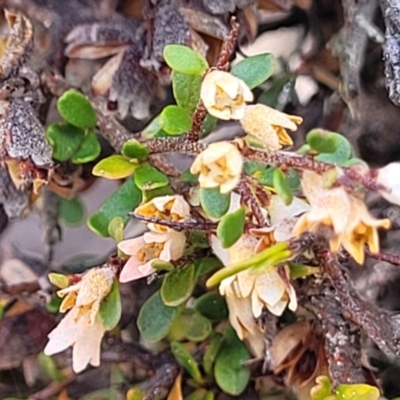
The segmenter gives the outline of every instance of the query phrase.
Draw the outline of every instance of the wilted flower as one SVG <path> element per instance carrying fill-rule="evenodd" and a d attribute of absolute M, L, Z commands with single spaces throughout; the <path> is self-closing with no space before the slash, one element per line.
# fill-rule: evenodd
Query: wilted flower
<path fill-rule="evenodd" d="M 130 256 L 120 274 L 120 282 L 126 282 L 136 280 L 150 275 L 155 271 L 152 267 L 152 263 L 157 260 L 168 262 L 172 260 L 178 260 L 183 254 L 186 241 L 186 235 L 182 232 L 178 232 L 171 230 L 165 233 L 155 232 L 147 232 L 142 236 L 132 239 L 122 241 L 118 245 L 119 250 Z"/>
<path fill-rule="evenodd" d="M 221 193 L 228 193 L 234 189 L 239 182 L 243 164 L 243 158 L 239 150 L 231 143 L 225 141 L 210 144 L 207 149 L 200 153 L 196 158 L 192 165 L 190 170 L 192 174 L 199 174 L 199 183 L 201 188 L 214 188 L 219 187 Z"/>
<path fill-rule="evenodd" d="M 254 349 L 258 349 L 263 346 L 256 341 L 253 343 L 249 338 L 253 336 L 257 337 L 260 329 L 254 320 L 260 317 L 264 307 L 269 310 L 272 314 L 279 316 L 283 313 L 287 306 L 293 311 L 297 309 L 297 301 L 296 294 L 289 280 L 289 272 L 287 267 L 274 268 L 274 267 L 269 270 L 259 273 L 254 273 L 250 270 L 246 270 L 225 279 L 221 282 L 219 289 L 221 294 L 225 296 L 229 310 L 229 315 L 230 323 L 236 331 L 240 339 L 248 339 L 249 343 Z M 213 250 L 222 261 L 227 265 L 231 265 L 247 259 L 254 255 L 258 240 L 248 235 L 244 235 L 233 246 L 228 249 L 228 257 L 222 253 L 220 245 L 215 237 L 212 243 Z"/>
<path fill-rule="evenodd" d="M 99 316 L 99 312 L 100 304 L 110 292 L 115 276 L 115 272 L 111 269 L 107 267 L 90 269 L 78 283 L 57 292 L 60 297 L 65 297 L 60 307 L 60 311 L 64 312 L 71 308 L 69 312 L 56 328 L 49 335 L 49 341 L 44 350 L 46 355 L 52 355 L 65 350 L 72 345 L 73 348 L 73 371 L 79 372 L 86 368 L 89 363 L 94 366 L 100 365 L 100 348 L 102 338 L 106 330 L 103 325 Z"/>
<path fill-rule="evenodd" d="M 165 196 L 157 197 L 146 203 L 136 208 L 135 213 L 145 217 L 154 217 L 165 220 L 172 221 L 181 221 L 186 219 L 190 214 L 190 207 L 182 195 L 171 195 Z M 164 232 L 169 231 L 169 228 L 158 224 L 149 223 L 148 225 L 150 230 Z"/>
<path fill-rule="evenodd" d="M 202 83 L 200 96 L 208 112 L 212 115 L 220 119 L 227 120 L 233 119 L 238 120 L 244 117 L 246 102 L 251 102 L 253 99 L 253 95 L 250 89 L 243 80 L 240 79 L 227 72 L 215 70 L 206 75 Z"/>
<path fill-rule="evenodd" d="M 262 104 L 257 104 L 246 107 L 244 116 L 241 121 L 243 128 L 247 134 L 259 140 L 261 145 L 265 148 L 272 151 L 279 150 L 282 146 L 294 144 L 286 130 L 296 131 L 298 126 L 302 121 L 301 117 L 289 115 Z"/>
<path fill-rule="evenodd" d="M 400 163 L 394 162 L 389 164 L 384 167 L 377 170 L 377 174 L 376 181 L 385 188 L 378 192 L 387 200 L 392 203 L 400 206 L 400 182 L 399 178 L 400 174 Z"/>
<path fill-rule="evenodd" d="M 356 261 L 361 265 L 364 261 L 364 247 L 367 243 L 371 252 L 375 253 L 379 252 L 379 248 L 378 227 L 389 229 L 391 220 L 385 219 L 378 220 L 371 215 L 363 201 L 348 193 L 343 187 L 324 188 L 324 178 L 313 171 L 305 171 L 303 174 L 302 185 L 303 191 L 309 202 L 311 207 L 310 211 L 300 217 L 293 231 L 296 236 L 306 231 L 316 231 L 324 227 L 328 227 L 331 232 L 331 236 L 329 240 L 331 251 L 337 251 L 341 245 L 345 248 Z"/>

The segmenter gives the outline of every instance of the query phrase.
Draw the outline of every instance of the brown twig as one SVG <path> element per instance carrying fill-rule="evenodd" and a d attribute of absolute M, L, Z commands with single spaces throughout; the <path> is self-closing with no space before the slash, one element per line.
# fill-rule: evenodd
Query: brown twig
<path fill-rule="evenodd" d="M 218 70 L 222 70 L 226 71 L 228 68 L 230 59 L 235 49 L 238 33 L 239 25 L 236 21 L 236 17 L 231 17 L 231 30 L 227 38 L 224 42 L 222 48 L 221 53 L 217 62 L 216 67 Z M 199 139 L 199 135 L 206 117 L 207 111 L 202 101 L 200 100 L 193 115 L 193 119 L 192 128 L 188 133 L 186 139 L 192 142 L 197 142 Z"/>
<path fill-rule="evenodd" d="M 217 227 L 217 223 L 212 222 L 204 220 L 201 220 L 193 218 L 187 219 L 183 221 L 173 221 L 159 218 L 155 217 L 148 217 L 134 213 L 129 213 L 129 215 L 134 217 L 139 220 L 144 221 L 147 223 L 152 223 L 168 227 L 173 229 L 178 232 L 183 231 L 188 231 L 192 230 L 205 231 L 207 232 L 211 230 L 215 230 Z"/>
<path fill-rule="evenodd" d="M 376 259 L 380 261 L 384 261 L 397 266 L 400 266 L 400 255 L 391 254 L 383 253 L 372 253 L 366 246 L 365 251 L 365 253 L 370 257 Z"/>

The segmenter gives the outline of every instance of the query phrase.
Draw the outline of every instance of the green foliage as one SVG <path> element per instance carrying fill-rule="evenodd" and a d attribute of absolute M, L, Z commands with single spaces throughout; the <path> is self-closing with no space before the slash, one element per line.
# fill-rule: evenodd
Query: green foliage
<path fill-rule="evenodd" d="M 71 161 L 76 164 L 82 164 L 90 162 L 98 158 L 101 152 L 101 146 L 99 141 L 96 135 L 92 132 L 88 132 L 84 137 L 78 149 L 75 154 L 71 157 Z"/>
<path fill-rule="evenodd" d="M 125 178 L 129 176 L 138 168 L 138 164 L 136 162 L 132 162 L 128 160 L 122 155 L 113 155 L 103 159 L 95 165 L 92 171 L 93 175 L 101 177 L 108 179 L 121 179 Z"/>
<path fill-rule="evenodd" d="M 192 119 L 188 111 L 184 108 L 174 105 L 169 105 L 163 109 L 159 117 L 160 128 L 164 130 L 168 135 L 177 136 L 187 132 L 191 129 L 192 125 Z"/>
<path fill-rule="evenodd" d="M 246 387 L 250 378 L 250 370 L 242 365 L 242 364 L 250 359 L 250 355 L 244 343 L 239 340 L 235 332 L 231 327 L 226 332 L 215 360 L 214 371 L 214 376 L 219 387 L 225 392 L 231 395 L 236 396 L 240 395 Z"/>
<path fill-rule="evenodd" d="M 191 296 L 196 282 L 195 277 L 195 268 L 194 264 L 190 264 L 184 267 L 174 269 L 165 276 L 161 289 L 161 296 L 164 303 L 169 306 L 177 306 L 186 302 L 186 300 Z"/>
<path fill-rule="evenodd" d="M 144 338 L 149 341 L 158 341 L 164 338 L 168 333 L 173 322 L 181 310 L 179 307 L 171 307 L 164 304 L 161 297 L 160 291 L 157 291 L 149 298 L 147 300 L 140 310 L 137 322 L 139 330 Z"/>
<path fill-rule="evenodd" d="M 365 384 L 344 384 L 340 385 L 334 390 L 332 389 L 330 379 L 326 376 L 320 376 L 316 379 L 317 385 L 311 389 L 311 399 L 314 400 L 377 400 L 381 397 L 379 391 L 376 387 Z"/>
<path fill-rule="evenodd" d="M 312 149 L 318 153 L 334 153 L 338 149 L 339 141 L 338 137 L 339 135 L 333 132 L 321 129 L 315 129 L 308 132 L 306 137 L 306 141 L 310 147 Z"/>
<path fill-rule="evenodd" d="M 208 292 L 197 298 L 194 307 L 197 312 L 211 320 L 219 321 L 228 318 L 228 310 L 225 298 L 221 296 L 218 292 Z"/>
<path fill-rule="evenodd" d="M 170 343 L 172 352 L 174 356 L 178 362 L 192 377 L 197 383 L 202 383 L 202 377 L 197 362 L 187 349 L 179 342 L 174 341 Z"/>
<path fill-rule="evenodd" d="M 238 241 L 242 235 L 244 230 L 245 218 L 245 208 L 241 207 L 234 212 L 224 215 L 221 219 L 218 225 L 217 230 L 217 236 L 221 241 L 223 247 L 228 248 Z"/>
<path fill-rule="evenodd" d="M 191 75 L 174 71 L 172 77 L 172 84 L 174 97 L 176 101 L 178 106 L 185 110 L 190 114 L 192 114 L 196 107 L 199 101 L 201 84 L 202 80 L 201 76 L 197 75 Z"/>
<path fill-rule="evenodd" d="M 61 116 L 70 124 L 82 129 L 87 129 L 94 128 L 97 122 L 97 118 L 95 112 L 88 99 L 88 98 L 79 92 L 71 89 L 67 91 L 58 99 L 57 104 L 57 108 Z"/>
<path fill-rule="evenodd" d="M 125 224 L 128 220 L 128 213 L 138 206 L 141 200 L 141 192 L 134 182 L 133 178 L 130 178 L 122 185 L 107 199 L 105 201 L 96 212 L 91 215 L 88 220 L 88 225 L 90 229 L 99 235 L 105 237 L 109 237 L 109 233 L 108 228 L 111 221 L 116 217 L 121 217 Z"/>
<path fill-rule="evenodd" d="M 194 51 L 190 48 L 186 46 L 171 44 L 164 47 L 163 55 L 165 61 L 171 69 L 178 72 L 191 75 L 201 75 L 208 68 L 208 64 L 204 57 Z"/>
<path fill-rule="evenodd" d="M 147 190 L 151 190 L 164 187 L 169 184 L 169 180 L 167 176 L 149 164 L 147 163 L 142 163 L 138 168 L 134 176 L 135 183 L 139 189 L 149 191 Z"/>
<path fill-rule="evenodd" d="M 147 157 L 149 153 L 148 148 L 137 140 L 133 138 L 127 141 L 123 144 L 122 151 L 122 155 L 129 159 L 138 159 L 145 158 Z"/>
<path fill-rule="evenodd" d="M 229 208 L 230 202 L 230 194 L 224 194 L 220 193 L 219 188 L 213 188 L 209 189 L 201 188 L 200 191 L 200 202 L 203 209 L 210 217 L 215 218 L 219 218 L 226 214 Z"/>
<path fill-rule="evenodd" d="M 100 318 L 106 330 L 110 330 L 116 327 L 121 317 L 122 310 L 120 294 L 118 281 L 114 280 L 111 291 L 101 303 L 99 311 Z"/>
<path fill-rule="evenodd" d="M 292 203 L 293 197 L 292 189 L 291 188 L 288 180 L 285 174 L 278 168 L 276 168 L 273 173 L 273 185 L 277 193 L 281 198 L 283 201 L 285 205 L 288 205 Z"/>
<path fill-rule="evenodd" d="M 203 361 L 203 367 L 205 371 L 208 375 L 212 375 L 213 371 L 214 363 L 217 356 L 220 348 L 223 342 L 224 337 L 221 333 L 215 332 L 214 331 L 204 354 Z"/>
<path fill-rule="evenodd" d="M 82 204 L 77 197 L 71 199 L 59 198 L 59 215 L 60 219 L 64 221 L 66 225 L 71 226 L 75 226 L 81 224 L 84 216 L 84 209 Z"/>
<path fill-rule="evenodd" d="M 231 70 L 231 74 L 241 79 L 252 89 L 258 86 L 270 78 L 273 73 L 275 67 L 275 63 L 273 55 L 269 54 L 261 54 L 249 57 L 244 59 L 234 66 Z"/>
<path fill-rule="evenodd" d="M 108 226 L 108 232 L 109 236 L 115 240 L 118 243 L 123 240 L 124 236 L 124 220 L 119 215 L 111 220 Z"/>

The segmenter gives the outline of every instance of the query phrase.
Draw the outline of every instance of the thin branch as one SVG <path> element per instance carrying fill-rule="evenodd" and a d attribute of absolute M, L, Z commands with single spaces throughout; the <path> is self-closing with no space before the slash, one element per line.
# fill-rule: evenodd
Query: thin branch
<path fill-rule="evenodd" d="M 373 253 L 366 247 L 365 249 L 365 253 L 370 257 L 380 261 L 384 261 L 397 266 L 400 266 L 400 255 L 391 254 L 383 253 Z"/>

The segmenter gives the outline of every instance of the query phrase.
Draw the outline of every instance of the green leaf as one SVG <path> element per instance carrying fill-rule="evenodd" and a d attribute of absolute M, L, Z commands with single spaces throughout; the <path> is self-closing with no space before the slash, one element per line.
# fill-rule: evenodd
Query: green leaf
<path fill-rule="evenodd" d="M 365 384 L 342 384 L 344 385 L 339 385 L 335 391 L 336 393 L 337 399 L 344 400 L 378 400 L 380 397 L 380 393 L 377 387 Z"/>
<path fill-rule="evenodd" d="M 183 345 L 176 341 L 172 341 L 170 345 L 173 354 L 177 361 L 192 377 L 196 382 L 201 383 L 202 381 L 202 377 L 197 363 L 193 356 L 190 353 Z"/>
<path fill-rule="evenodd" d="M 150 122 L 142 132 L 142 137 L 146 139 L 150 139 L 156 137 L 166 137 L 169 135 L 161 128 L 160 123 L 160 116 L 157 116 Z"/>
<path fill-rule="evenodd" d="M 196 107 L 199 101 L 200 95 L 200 91 L 202 79 L 200 75 L 191 75 L 178 72 L 174 70 L 172 77 L 172 84 L 174 96 L 176 101 L 177 105 L 185 110 L 190 114 L 192 114 Z"/>
<path fill-rule="evenodd" d="M 275 63 L 273 55 L 267 53 L 265 54 L 261 54 L 245 58 L 233 67 L 231 71 L 231 74 L 241 79 L 252 89 L 258 86 L 264 82 L 274 73 Z"/>
<path fill-rule="evenodd" d="M 169 306 L 177 306 L 186 302 L 191 295 L 193 291 L 196 282 L 195 277 L 195 268 L 194 264 L 190 264 L 181 268 L 177 268 L 168 273 L 165 277 L 161 289 L 161 297 L 164 303 Z"/>
<path fill-rule="evenodd" d="M 311 398 L 313 400 L 335 400 L 336 396 L 332 395 L 331 384 L 329 377 L 325 376 L 319 376 L 315 379 L 317 384 L 313 387 L 312 388 L 310 392 Z"/>
<path fill-rule="evenodd" d="M 175 136 L 176 135 L 180 135 L 187 132 L 191 129 L 192 125 L 192 119 L 190 115 L 187 110 L 178 106 L 174 105 L 169 105 L 164 108 L 160 115 L 159 120 L 160 126 L 167 134 Z"/>
<path fill-rule="evenodd" d="M 218 119 L 215 117 L 209 114 L 207 114 L 205 118 L 199 134 L 199 137 L 202 139 L 208 136 L 215 128 L 218 122 Z"/>
<path fill-rule="evenodd" d="M 55 362 L 53 358 L 49 356 L 47 356 L 43 353 L 39 353 L 37 360 L 40 366 L 40 368 L 44 374 L 54 382 L 59 382 L 66 378 L 65 377 L 63 373 L 58 369 Z"/>
<path fill-rule="evenodd" d="M 265 169 L 260 171 L 255 172 L 253 175 L 259 182 L 261 184 L 265 186 L 272 187 L 273 187 L 273 179 L 274 171 L 277 169 L 274 167 L 269 167 Z"/>
<path fill-rule="evenodd" d="M 198 298 L 195 302 L 194 309 L 202 315 L 211 320 L 215 320 L 217 321 L 226 319 L 229 315 L 229 313 L 226 302 L 224 297 L 217 292 L 208 292 Z"/>
<path fill-rule="evenodd" d="M 137 140 L 135 139 L 130 139 L 124 143 L 122 147 L 122 154 L 127 158 L 132 159 L 136 159 L 145 158 L 148 156 L 149 152 L 148 148 Z"/>
<path fill-rule="evenodd" d="M 239 209 L 231 213 L 224 215 L 221 219 L 218 225 L 217 230 L 217 236 L 221 241 L 222 247 L 227 248 L 231 247 L 242 235 L 244 230 L 245 218 L 245 210 L 242 206 Z"/>
<path fill-rule="evenodd" d="M 208 68 L 208 64 L 204 57 L 194 51 L 190 48 L 186 46 L 174 44 L 170 44 L 164 47 L 163 54 L 164 59 L 168 66 L 174 70 L 183 73 L 193 75 L 200 75 Z"/>
<path fill-rule="evenodd" d="M 285 205 L 290 205 L 293 199 L 293 194 L 286 176 L 279 168 L 276 168 L 273 173 L 273 185 L 278 194 L 283 201 Z"/>
<path fill-rule="evenodd" d="M 230 204 L 230 194 L 221 194 L 218 188 L 213 188 L 209 189 L 201 188 L 200 191 L 200 202 L 203 209 L 210 217 L 215 218 L 219 218 L 223 216 L 228 211 Z"/>
<path fill-rule="evenodd" d="M 168 185 L 169 183 L 168 177 L 164 174 L 149 164 L 147 163 L 142 163 L 136 171 L 134 178 L 136 185 L 142 190 L 151 190 L 163 187 Z"/>
<path fill-rule="evenodd" d="M 175 194 L 172 189 L 168 186 L 163 186 L 165 187 L 160 187 L 155 189 L 149 190 L 144 190 L 143 193 L 143 201 L 141 202 L 145 203 L 151 201 L 153 198 L 158 197 Z"/>
<path fill-rule="evenodd" d="M 178 316 L 180 309 L 179 307 L 171 307 L 164 304 L 159 291 L 157 291 L 146 301 L 140 310 L 137 322 L 139 330 L 144 338 L 149 341 L 159 341 L 167 335 L 170 328 L 176 317 Z"/>
<path fill-rule="evenodd" d="M 119 284 L 116 278 L 113 283 L 111 291 L 101 303 L 99 311 L 99 315 L 102 322 L 106 330 L 111 330 L 115 328 L 120 320 L 122 311 L 120 293 L 119 288 Z"/>
<path fill-rule="evenodd" d="M 192 309 L 186 309 L 182 315 L 183 318 L 184 336 L 187 340 L 194 342 L 199 342 L 203 341 L 211 334 L 212 330 L 212 325 L 209 319 L 203 316 L 194 310 Z"/>
<path fill-rule="evenodd" d="M 223 336 L 221 333 L 215 332 L 212 337 L 204 353 L 203 362 L 203 367 L 205 371 L 208 375 L 211 375 L 213 370 L 214 363 L 222 343 L 223 343 Z"/>
<path fill-rule="evenodd" d="M 108 226 L 108 232 L 109 236 L 115 240 L 118 243 L 124 239 L 124 221 L 119 215 L 111 220 Z"/>
<path fill-rule="evenodd" d="M 59 217 L 64 221 L 66 225 L 73 226 L 79 225 L 82 221 L 84 216 L 84 209 L 82 204 L 77 197 L 71 199 L 67 199 L 60 197 L 59 202 Z"/>
<path fill-rule="evenodd" d="M 190 393 L 186 398 L 185 396 L 185 400 L 203 400 L 207 393 L 207 390 L 203 388 L 199 388 L 194 391 L 195 392 Z"/>
<path fill-rule="evenodd" d="M 125 178 L 129 176 L 138 168 L 138 163 L 129 161 L 121 155 L 113 155 L 99 161 L 94 167 L 92 171 L 92 175 L 102 177 L 108 179 L 121 179 Z"/>
<path fill-rule="evenodd" d="M 96 126 L 97 120 L 95 112 L 88 99 L 88 98 L 81 93 L 72 89 L 67 91 L 58 99 L 57 104 L 57 108 L 60 115 L 69 123 L 79 128 L 86 129 L 93 128 Z"/>
<path fill-rule="evenodd" d="M 338 138 L 338 134 L 327 130 L 321 129 L 313 129 L 307 133 L 306 140 L 307 144 L 309 145 L 311 149 L 319 153 L 333 153 L 337 150 L 339 142 Z"/>
<path fill-rule="evenodd" d="M 214 376 L 219 387 L 225 392 L 231 395 L 236 396 L 240 395 L 246 387 L 249 381 L 250 375 L 249 369 L 243 366 L 243 363 L 250 359 L 250 355 L 244 343 L 239 340 L 235 332 L 231 327 L 226 332 L 226 333 L 216 358 L 214 369 Z"/>
<path fill-rule="evenodd" d="M 80 164 L 87 163 L 94 160 L 98 158 L 101 152 L 101 146 L 99 141 L 97 137 L 93 132 L 88 132 L 81 143 L 79 148 L 76 152 L 72 157 L 71 161 L 76 164 Z"/>
<path fill-rule="evenodd" d="M 57 287 L 61 289 L 63 289 L 69 286 L 69 279 L 66 275 L 57 273 L 49 273 L 48 276 L 50 283 Z"/>
<path fill-rule="evenodd" d="M 53 158 L 59 161 L 65 161 L 70 159 L 75 153 L 79 148 L 84 138 L 84 133 L 81 129 L 69 124 L 65 123 L 59 123 L 57 124 L 52 124 L 47 128 L 46 135 L 48 140 L 53 148 Z"/>
<path fill-rule="evenodd" d="M 195 261 L 196 269 L 196 273 L 198 277 L 205 275 L 217 269 L 222 267 L 222 263 L 218 258 L 214 257 L 205 257 Z"/>
<path fill-rule="evenodd" d="M 109 237 L 108 227 L 113 218 L 120 216 L 122 218 L 125 224 L 128 220 L 128 213 L 138 206 L 141 200 L 141 192 L 135 184 L 133 178 L 130 178 L 122 185 L 108 198 L 105 201 L 96 212 L 89 217 L 88 224 L 89 228 L 100 236 Z"/>
<path fill-rule="evenodd" d="M 264 104 L 282 111 L 289 102 L 294 102 L 292 103 L 297 104 L 298 100 L 295 88 L 296 76 L 293 74 L 289 74 L 285 73 L 284 75 L 277 78 L 278 79 L 273 79 L 273 81 L 269 88 L 258 98 L 258 103 Z"/>
<path fill-rule="evenodd" d="M 336 151 L 332 153 L 321 153 L 314 158 L 319 161 L 336 165 L 341 165 L 347 161 L 351 157 L 352 149 L 350 144 L 348 140 L 343 136 L 339 134 L 336 134 L 337 141 L 338 143 Z"/>

